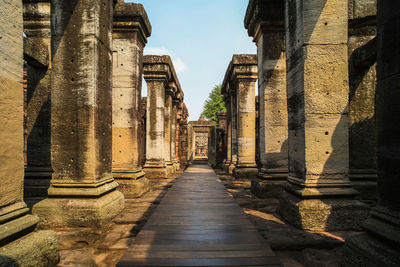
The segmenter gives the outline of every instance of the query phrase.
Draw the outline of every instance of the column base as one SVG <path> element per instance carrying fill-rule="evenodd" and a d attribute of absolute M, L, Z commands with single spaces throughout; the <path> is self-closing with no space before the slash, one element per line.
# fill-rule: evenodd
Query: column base
<path fill-rule="evenodd" d="M 342 266 L 400 266 L 400 213 L 379 206 L 371 211 L 371 216 L 363 225 L 366 229 L 368 234 L 363 234 L 352 237 L 346 241 L 345 245 L 342 249 L 341 254 L 341 262 Z"/>
<path fill-rule="evenodd" d="M 145 176 L 145 174 L 141 168 L 140 168 L 129 171 L 123 171 L 113 170 L 114 179 L 119 185 L 118 190 L 123 193 L 125 198 L 129 198 L 129 199 L 141 197 L 144 193 L 148 192 L 150 188 L 149 184 L 149 180 Z"/>
<path fill-rule="evenodd" d="M 22 266 L 20 267 L 29 266 L 35 266 L 39 267 L 56 266 L 60 259 L 58 248 L 58 235 L 53 231 L 42 231 L 33 232 L 25 236 L 18 239 L 11 243 L 0 248 L 0 266 L 8 266 L 13 267 Z"/>
<path fill-rule="evenodd" d="M 111 191 L 107 190 L 103 194 L 93 195 L 89 194 L 85 195 L 81 194 L 65 196 L 64 195 L 55 197 L 51 195 L 47 198 L 34 205 L 31 212 L 40 218 L 38 226 L 42 228 L 82 227 L 99 227 L 108 223 L 122 211 L 124 207 L 124 195 L 115 189 Z M 76 190 L 84 191 L 85 189 L 80 188 Z M 73 191 L 75 188 L 69 188 L 67 189 Z M 97 189 L 97 191 L 102 191 L 101 189 Z M 91 192 L 89 188 L 87 190 Z"/>
<path fill-rule="evenodd" d="M 325 193 L 318 195 L 302 197 L 293 194 L 292 192 L 284 191 L 281 198 L 278 212 L 287 222 L 300 229 L 314 231 L 334 231 L 357 230 L 361 230 L 361 222 L 367 218 L 369 210 L 369 206 L 344 194 L 341 198 L 337 197 L 340 195 L 338 189 L 332 189 L 335 193 L 335 197 L 332 197 L 333 194 Z"/>
<path fill-rule="evenodd" d="M 376 204 L 378 199 L 377 184 L 377 174 L 375 170 L 351 169 L 349 174 L 349 178 L 354 189 L 355 189 L 360 193 L 358 197 L 359 200 L 368 204 L 372 205 Z"/>
<path fill-rule="evenodd" d="M 168 178 L 168 176 L 171 172 L 171 167 L 167 168 L 167 165 L 164 163 L 156 162 L 146 161 L 145 166 L 144 164 L 143 170 L 145 173 L 147 178 L 152 178 L 150 179 L 158 178 L 163 179 Z"/>
<path fill-rule="evenodd" d="M 243 165 L 237 164 L 233 170 L 232 171 L 234 177 L 237 178 L 254 178 L 257 176 L 258 170 L 256 165 Z"/>
<path fill-rule="evenodd" d="M 48 193 L 47 191 L 50 186 L 50 183 L 53 171 L 50 167 L 46 168 L 42 167 L 27 167 L 25 171 L 24 186 L 24 199 L 31 198 L 35 198 L 40 197 L 44 198 L 47 197 Z"/>
<path fill-rule="evenodd" d="M 233 174 L 233 170 L 235 169 L 235 164 L 231 163 L 227 163 L 224 167 L 224 171 L 228 174 Z"/>
<path fill-rule="evenodd" d="M 287 169 L 269 169 L 262 168 L 258 170 L 257 177 L 252 179 L 251 186 L 251 193 L 260 198 L 279 198 L 284 191 L 284 187 L 286 183 L 288 175 Z"/>
<path fill-rule="evenodd" d="M 174 171 L 177 172 L 180 170 L 180 163 L 178 161 L 174 161 L 176 162 L 173 162 Z"/>

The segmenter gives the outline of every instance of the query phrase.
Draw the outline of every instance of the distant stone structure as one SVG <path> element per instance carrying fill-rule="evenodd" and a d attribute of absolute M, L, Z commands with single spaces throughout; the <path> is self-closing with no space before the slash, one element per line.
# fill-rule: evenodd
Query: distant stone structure
<path fill-rule="evenodd" d="M 200 117 L 198 121 L 189 121 L 188 125 L 187 158 L 188 164 L 197 163 L 207 163 L 214 164 L 215 158 L 215 148 L 210 149 L 210 145 L 215 147 L 215 133 L 216 123 L 213 121 L 208 121 L 203 118 L 205 117 Z M 213 136 L 210 141 L 211 134 Z"/>

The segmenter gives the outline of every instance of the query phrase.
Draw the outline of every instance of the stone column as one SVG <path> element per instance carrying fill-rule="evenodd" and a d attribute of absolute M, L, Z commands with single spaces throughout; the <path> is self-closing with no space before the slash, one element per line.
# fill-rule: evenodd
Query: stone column
<path fill-rule="evenodd" d="M 113 103 L 113 141 L 112 145 L 113 157 L 112 168 L 114 177 L 120 186 L 120 190 L 125 196 L 130 198 L 139 197 L 149 190 L 149 185 L 141 166 L 141 158 L 140 154 L 141 148 L 141 119 L 140 115 L 141 103 L 142 74 L 143 72 L 142 63 L 143 51 L 147 38 L 151 32 L 151 27 L 145 11 L 141 4 L 127 3 L 123 1 L 119 1 L 114 10 L 113 33 L 113 93 L 112 97 Z"/>
<path fill-rule="evenodd" d="M 146 119 L 146 161 L 144 167 L 146 175 L 150 178 L 162 178 L 168 176 L 168 171 L 164 160 L 165 154 L 164 136 L 165 134 L 165 101 L 166 97 L 165 90 L 171 75 L 169 67 L 165 62 L 162 56 L 144 56 L 144 78 L 147 84 L 147 96 Z"/>
<path fill-rule="evenodd" d="M 164 158 L 167 169 L 169 173 L 173 172 L 174 170 L 171 146 L 172 138 L 173 134 L 172 133 L 173 116 L 172 109 L 173 103 L 172 105 L 173 97 L 174 96 L 176 89 L 172 82 L 167 88 L 165 95 L 165 105 L 164 110 L 165 114 L 164 125 Z"/>
<path fill-rule="evenodd" d="M 179 99 L 177 99 L 174 96 L 172 108 L 171 123 L 171 141 L 170 145 L 171 153 L 171 159 L 173 164 L 174 170 L 174 171 L 178 171 L 179 169 L 179 164 L 177 158 L 176 149 L 177 151 L 177 111 L 179 103 Z"/>
<path fill-rule="evenodd" d="M 286 0 L 285 4 L 287 63 L 287 80 L 289 137 L 289 170 L 288 181 L 280 205 L 280 213 L 284 219 L 299 228 L 310 230 L 322 231 L 345 230 L 358 228 L 361 221 L 366 218 L 369 207 L 353 198 L 358 194 L 352 187 L 348 177 L 348 161 L 349 157 L 348 142 L 348 96 L 349 90 L 348 81 L 347 22 L 348 2 L 339 0 L 304 0 L 298 1 Z"/>
<path fill-rule="evenodd" d="M 73 5 L 70 1 L 62 0 L 52 0 L 51 4 L 52 50 L 52 69 L 51 88 L 52 92 L 51 115 L 51 158 L 54 171 L 48 193 L 49 197 L 34 206 L 32 212 L 40 217 L 42 227 L 97 227 L 109 222 L 122 211 L 124 204 L 123 194 L 117 190 L 118 185 L 114 180 L 112 174 L 112 135 L 111 64 L 112 57 L 110 47 L 111 38 L 113 1 L 94 2 L 86 0 L 82 0 Z"/>
<path fill-rule="evenodd" d="M 372 205 L 376 204 L 377 198 L 376 150 L 375 103 L 376 75 L 376 54 L 377 50 L 376 43 L 376 1 L 367 1 L 349 0 L 349 81 L 350 87 L 349 110 L 349 177 L 355 189 L 360 192 L 359 199 Z"/>
<path fill-rule="evenodd" d="M 282 192 L 287 178 L 288 168 L 288 123 L 286 83 L 286 63 L 284 46 L 284 1 L 250 1 L 247 10 L 245 20 L 245 26 L 248 30 L 248 34 L 254 38 L 253 41 L 257 44 L 258 72 L 259 122 L 260 126 L 258 130 L 259 140 L 258 144 L 259 158 L 259 167 L 258 178 L 252 179 L 251 192 L 260 197 L 279 197 Z"/>
<path fill-rule="evenodd" d="M 378 190 L 379 198 L 378 205 L 372 209 L 370 218 L 363 224 L 368 234 L 357 235 L 347 241 L 343 253 L 342 266 L 400 266 L 400 195 L 398 191 L 400 187 L 399 159 L 400 151 L 400 129 L 398 121 L 400 114 L 400 45 L 400 1 L 378 1 L 377 26 L 377 77 L 376 102 L 377 154 Z"/>
<path fill-rule="evenodd" d="M 231 163 L 232 159 L 232 140 L 232 134 L 231 136 L 232 130 L 232 124 L 231 126 L 232 117 L 230 101 L 229 97 L 224 97 L 227 109 L 227 127 L 226 136 L 227 134 L 226 141 L 226 147 L 227 152 L 226 159 L 224 162 L 224 171 L 227 173 L 229 173 L 229 167 Z"/>
<path fill-rule="evenodd" d="M 0 38 L 0 163 L 0 178 L 1 182 L 0 195 L 0 266 L 55 266 L 59 260 L 57 240 L 57 234 L 52 231 L 44 231 L 32 232 L 39 220 L 36 216 L 28 214 L 29 210 L 23 200 L 24 166 L 23 111 L 24 100 L 22 83 L 23 77 L 23 31 L 22 0 L 0 1 L 0 9 L 2 13 L 0 20 L 0 30 L 2 38 Z"/>
<path fill-rule="evenodd" d="M 237 113 L 236 111 L 237 125 L 236 129 L 237 135 L 236 139 L 237 153 L 237 162 L 233 173 L 235 177 L 252 177 L 257 174 L 256 155 L 256 114 L 255 91 L 255 83 L 257 79 L 257 59 L 255 55 L 234 55 L 233 60 L 233 66 L 232 81 L 235 86 L 235 98 Z"/>
<path fill-rule="evenodd" d="M 27 199 L 41 197 L 46 197 L 51 178 L 52 172 L 50 154 L 50 75 L 49 62 L 51 58 L 50 51 L 50 39 L 51 35 L 50 24 L 50 1 L 37 0 L 35 1 L 24 1 L 24 32 L 29 42 L 34 48 L 27 48 L 27 43 L 25 40 L 25 49 L 34 50 L 45 59 L 44 65 L 31 64 L 31 58 L 27 58 L 27 80 L 26 111 L 25 129 L 27 136 L 27 166 L 25 171 L 24 192 L 25 190 L 24 198 Z"/>
<path fill-rule="evenodd" d="M 231 162 L 229 166 L 229 173 L 232 174 L 235 167 L 237 163 L 238 157 L 238 150 L 237 129 L 237 101 L 236 92 L 235 90 L 231 88 L 230 90 L 230 94 L 231 102 L 230 100 L 231 106 Z"/>

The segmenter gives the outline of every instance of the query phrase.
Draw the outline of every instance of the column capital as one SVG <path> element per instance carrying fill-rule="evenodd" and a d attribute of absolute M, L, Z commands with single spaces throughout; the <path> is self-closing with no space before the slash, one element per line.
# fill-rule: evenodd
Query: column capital
<path fill-rule="evenodd" d="M 231 95 L 235 92 L 236 83 L 244 81 L 255 82 L 258 78 L 257 56 L 250 54 L 240 54 L 236 55 L 233 55 L 232 59 L 229 65 L 225 75 L 221 90 L 222 94 L 227 95 Z"/>
<path fill-rule="evenodd" d="M 248 36 L 254 37 L 254 41 L 256 41 L 260 35 L 261 30 L 284 30 L 284 1 L 268 0 L 250 0 L 247 9 L 244 21 L 244 25 L 248 32 Z"/>
<path fill-rule="evenodd" d="M 24 33 L 29 37 L 46 37 L 51 38 L 50 15 L 50 10 L 51 0 L 23 0 L 23 5 Z"/>
<path fill-rule="evenodd" d="M 138 38 L 141 42 L 143 46 L 147 43 L 147 38 L 151 35 L 152 27 L 150 23 L 146 12 L 142 4 L 134 3 L 127 3 L 122 0 L 118 0 L 115 6 L 114 10 L 113 31 L 115 33 L 138 33 Z"/>

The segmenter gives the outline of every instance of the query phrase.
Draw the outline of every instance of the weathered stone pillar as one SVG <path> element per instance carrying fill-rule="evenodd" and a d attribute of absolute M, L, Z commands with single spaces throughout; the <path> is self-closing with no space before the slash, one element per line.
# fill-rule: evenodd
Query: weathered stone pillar
<path fill-rule="evenodd" d="M 237 100 L 235 88 L 234 87 L 230 89 L 231 94 L 230 92 L 231 102 L 230 100 L 231 108 L 231 162 L 229 168 L 229 173 L 232 174 L 235 167 L 237 163 L 238 157 L 238 142 L 237 138 L 238 134 L 237 127 Z"/>
<path fill-rule="evenodd" d="M 376 43 L 376 1 L 367 1 L 349 0 L 349 81 L 350 87 L 349 110 L 349 177 L 355 189 L 360 192 L 359 199 L 373 205 L 376 204 L 377 198 L 376 150 L 375 108 L 376 70 L 376 54 L 377 50 Z"/>
<path fill-rule="evenodd" d="M 168 170 L 166 166 L 164 156 L 165 158 L 165 112 L 166 88 L 171 75 L 168 63 L 169 57 L 165 56 L 144 56 L 144 78 L 147 84 L 147 97 L 146 120 L 146 161 L 144 167 L 147 176 L 151 178 L 162 178 L 168 176 Z"/>
<path fill-rule="evenodd" d="M 233 82 L 236 86 L 235 91 L 236 91 L 237 123 L 237 163 L 233 172 L 235 177 L 251 177 L 255 176 L 257 172 L 256 157 L 256 114 L 255 91 L 255 85 L 257 78 L 257 59 L 255 55 L 241 55 L 233 58 Z M 236 59 L 238 62 L 234 63 Z"/>
<path fill-rule="evenodd" d="M 250 1 L 247 10 L 245 20 L 245 26 L 250 36 L 254 37 L 253 41 L 257 44 L 258 72 L 259 122 L 258 135 L 259 167 L 258 178 L 252 179 L 251 192 L 260 197 L 277 197 L 282 193 L 284 185 L 286 181 L 288 172 L 288 132 L 286 80 L 286 66 L 284 36 L 284 1 L 278 1 L 268 0 L 266 1 Z"/>
<path fill-rule="evenodd" d="M 24 100 L 22 83 L 23 77 L 23 30 L 22 1 L 18 0 L 11 1 L 0 1 L 0 9 L 2 13 L 0 20 L 0 30 L 1 34 L 0 43 L 0 162 L 0 179 L 2 184 L 0 188 L 0 266 L 55 266 L 59 259 L 56 233 L 52 231 L 44 231 L 32 232 L 39 220 L 36 216 L 28 214 L 29 210 L 23 200 L 24 166 L 23 111 Z"/>
<path fill-rule="evenodd" d="M 257 79 L 257 60 L 255 55 L 234 55 L 226 72 L 221 92 L 225 95 L 225 99 L 230 99 L 229 113 L 231 120 L 231 159 L 232 163 L 230 167 L 236 177 L 246 176 L 247 177 L 255 176 L 257 172 L 257 168 L 255 159 L 256 145 L 256 115 L 255 92 L 255 83 Z"/>
<path fill-rule="evenodd" d="M 357 235 L 347 241 L 343 253 L 342 266 L 400 266 L 400 195 L 398 191 L 400 187 L 399 159 L 400 151 L 400 129 L 398 121 L 400 114 L 400 45 L 400 1 L 378 1 L 377 26 L 377 77 L 376 100 L 377 153 L 378 188 L 379 196 L 378 205 L 372 209 L 370 218 L 363 224 L 368 234 Z"/>
<path fill-rule="evenodd" d="M 114 180 L 112 174 L 112 128 L 111 75 L 111 52 L 110 48 L 113 8 L 113 0 L 99 2 L 86 0 L 82 0 L 73 5 L 70 1 L 62 0 L 53 0 L 51 4 L 52 50 L 52 71 L 51 88 L 52 92 L 51 113 L 51 158 L 54 171 L 48 192 L 49 197 L 33 206 L 33 214 L 39 215 L 42 227 L 77 227 L 82 226 L 97 227 L 107 223 L 122 211 L 124 205 L 124 198 L 122 193 L 117 190 L 118 185 Z"/>
<path fill-rule="evenodd" d="M 348 81 L 347 22 L 348 2 L 339 0 L 304 0 L 298 1 L 286 0 L 285 13 L 287 60 L 287 79 L 289 138 L 289 169 L 288 182 L 285 187 L 286 191 L 281 199 L 280 212 L 284 219 L 299 228 L 310 230 L 345 230 L 358 228 L 360 221 L 366 218 L 369 207 L 353 198 L 358 194 L 352 187 L 348 177 L 348 94 L 349 90 Z"/>
<path fill-rule="evenodd" d="M 188 144 L 189 146 L 188 137 L 188 111 L 185 104 L 182 101 L 181 105 L 180 114 L 179 126 L 180 130 L 179 135 L 179 142 L 178 151 L 180 167 L 182 169 L 186 168 L 186 167 L 188 163 Z"/>
<path fill-rule="evenodd" d="M 51 35 L 50 22 L 50 0 L 42 0 L 30 1 L 24 0 L 24 31 L 29 42 L 25 41 L 25 48 L 40 55 L 44 60 L 43 65 L 37 64 L 37 59 L 27 57 L 27 76 L 26 111 L 25 129 L 27 136 L 27 166 L 25 170 L 24 193 L 24 199 L 31 198 L 46 197 L 51 178 L 52 172 L 50 154 L 50 84 L 50 39 Z M 29 43 L 32 47 L 26 47 Z M 33 64 L 30 62 L 34 60 Z"/>
<path fill-rule="evenodd" d="M 175 92 L 175 86 L 171 83 L 167 88 L 165 98 L 165 103 L 164 112 L 165 116 L 164 123 L 164 158 L 167 169 L 170 173 L 174 171 L 174 170 L 171 153 L 172 153 L 171 149 L 172 133 L 172 119 L 173 121 L 172 114 L 172 102 L 173 96 Z"/>
<path fill-rule="evenodd" d="M 174 96 L 173 100 L 171 116 L 171 140 L 170 144 L 171 154 L 171 158 L 174 169 L 174 171 L 178 171 L 179 169 L 179 163 L 177 159 L 177 153 L 176 155 L 177 147 L 177 112 L 179 103 L 179 99 L 175 98 Z"/>
<path fill-rule="evenodd" d="M 231 110 L 230 97 L 228 96 L 224 96 L 224 100 L 226 105 L 227 111 L 227 125 L 226 136 L 227 134 L 226 141 L 226 147 L 227 152 L 226 159 L 224 162 L 224 171 L 227 173 L 229 173 L 229 166 L 231 165 L 232 157 L 232 122 L 231 124 L 232 118 L 232 114 Z"/>
<path fill-rule="evenodd" d="M 227 156 L 227 139 L 227 112 L 219 112 L 217 113 L 218 123 L 218 127 L 216 131 L 216 139 L 217 137 L 216 144 L 216 164 L 215 168 L 221 169 L 224 168 L 224 164 L 226 160 Z"/>
<path fill-rule="evenodd" d="M 123 1 L 119 1 L 114 10 L 113 33 L 113 93 L 112 97 L 113 103 L 113 143 L 112 148 L 113 152 L 112 163 L 113 176 L 120 185 L 120 189 L 126 197 L 132 198 L 139 197 L 149 189 L 149 184 L 141 166 L 141 141 L 141 119 L 140 115 L 141 103 L 142 74 L 143 72 L 142 63 L 143 51 L 147 38 L 151 33 L 151 27 L 145 11 L 141 4 L 127 3 Z"/>

